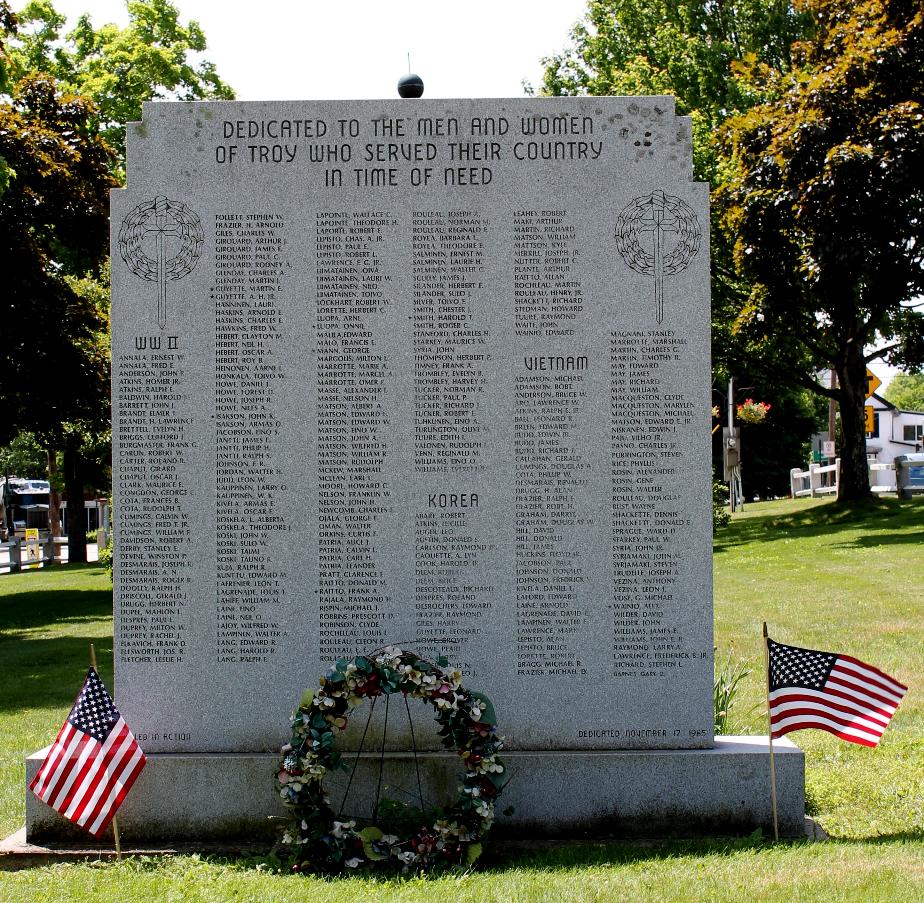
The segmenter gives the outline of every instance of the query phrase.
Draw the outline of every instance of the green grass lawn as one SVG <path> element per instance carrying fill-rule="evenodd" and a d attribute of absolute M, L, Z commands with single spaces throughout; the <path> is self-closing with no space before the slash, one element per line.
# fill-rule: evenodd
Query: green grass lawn
<path fill-rule="evenodd" d="M 766 691 L 760 628 L 766 620 L 771 637 L 782 642 L 856 655 L 905 683 L 910 688 L 877 750 L 848 744 L 820 731 L 802 731 L 790 736 L 806 751 L 807 808 L 832 837 L 858 839 L 882 836 L 914 836 L 924 841 L 924 503 L 882 499 L 850 512 L 829 501 L 796 500 L 752 505 L 716 538 L 714 559 L 716 643 L 721 656 L 729 653 L 752 668 L 733 710 L 729 732 L 766 733 Z"/>
<path fill-rule="evenodd" d="M 331 880 L 270 874 L 256 861 L 186 857 L 50 866 L 0 874 L 0 901 L 136 901 L 394 901 L 448 903 L 471 901 L 741 901 L 910 901 L 924 899 L 924 501 L 884 500 L 847 512 L 831 502 L 800 500 L 751 505 L 717 536 L 714 559 L 716 638 L 720 659 L 728 655 L 752 668 L 731 711 L 730 732 L 766 732 L 765 695 L 760 625 L 766 619 L 773 637 L 783 642 L 851 653 L 880 667 L 909 685 L 909 692 L 878 749 L 860 748 L 814 730 L 791 735 L 806 752 L 808 809 L 833 839 L 824 843 L 789 842 L 774 846 L 755 838 L 643 844 L 606 843 L 520 851 L 496 850 L 486 855 L 478 871 L 468 875 L 388 881 L 358 878 Z M 96 643 L 103 678 L 111 680 L 111 596 L 106 572 L 92 565 L 0 577 L 0 830 L 5 836 L 20 827 L 24 818 L 24 756 L 51 741 L 82 681 L 90 642 Z"/>
<path fill-rule="evenodd" d="M 71 565 L 59 568 L 33 570 L 17 574 L 0 576 L 0 833 L 5 837 L 24 824 L 24 758 L 53 741 L 83 682 L 89 662 L 90 643 L 95 644 L 100 672 L 105 681 L 112 681 L 112 592 L 108 572 L 96 565 Z"/>

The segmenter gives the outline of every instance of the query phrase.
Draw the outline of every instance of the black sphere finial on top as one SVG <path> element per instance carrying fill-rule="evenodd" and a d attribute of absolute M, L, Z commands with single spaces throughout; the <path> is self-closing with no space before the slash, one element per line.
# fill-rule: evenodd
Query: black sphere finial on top
<path fill-rule="evenodd" d="M 409 73 L 398 80 L 398 93 L 401 98 L 420 98 L 424 92 L 424 84 L 422 79 L 417 74 Z"/>

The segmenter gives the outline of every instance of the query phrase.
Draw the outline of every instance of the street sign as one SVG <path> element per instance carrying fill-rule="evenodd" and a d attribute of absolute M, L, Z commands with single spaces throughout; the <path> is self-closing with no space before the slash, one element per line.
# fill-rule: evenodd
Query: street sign
<path fill-rule="evenodd" d="M 836 442 L 827 440 L 823 442 L 823 453 L 824 457 L 829 458 L 833 458 L 836 456 L 835 443 Z"/>
<path fill-rule="evenodd" d="M 865 415 L 865 430 L 867 434 L 872 434 L 875 430 L 875 412 L 873 407 L 869 405 L 864 407 Z"/>
<path fill-rule="evenodd" d="M 37 568 L 40 560 L 39 530 L 34 528 L 27 528 L 25 532 L 24 542 L 25 558 L 23 565 L 24 568 Z"/>
<path fill-rule="evenodd" d="M 870 398 L 882 384 L 881 380 L 867 367 L 866 370 L 866 391 L 865 398 Z M 867 415 L 867 423 L 869 423 L 869 415 Z"/>

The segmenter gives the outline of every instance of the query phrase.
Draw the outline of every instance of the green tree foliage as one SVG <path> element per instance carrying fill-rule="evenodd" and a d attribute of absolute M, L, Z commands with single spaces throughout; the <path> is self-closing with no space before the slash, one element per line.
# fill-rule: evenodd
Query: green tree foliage
<path fill-rule="evenodd" d="M 668 94 L 677 97 L 677 113 L 693 117 L 694 165 L 697 178 L 716 183 L 721 177 L 718 158 L 711 143 L 712 130 L 732 113 L 750 108 L 761 97 L 758 82 L 732 70 L 732 63 L 744 60 L 783 71 L 789 67 L 791 45 L 805 30 L 809 20 L 785 0 L 737 0 L 710 4 L 697 0 L 589 0 L 585 21 L 576 24 L 571 33 L 571 46 L 562 53 L 544 60 L 543 94 L 554 96 L 580 94 L 601 95 Z"/>
<path fill-rule="evenodd" d="M 10 67 L 7 45 L 7 38 L 14 30 L 16 26 L 16 19 L 7 0 L 0 0 L 0 95 L 7 94 L 11 90 L 12 82 L 9 71 Z M 4 191 L 9 183 L 10 175 L 9 167 L 5 160 L 0 155 L 0 194 Z"/>
<path fill-rule="evenodd" d="M 850 500 L 869 496 L 864 427 L 865 372 L 868 361 L 883 355 L 896 363 L 919 364 L 924 356 L 924 318 L 910 306 L 924 288 L 924 180 L 924 9 L 918 0 L 802 0 L 815 23 L 813 34 L 796 48 L 797 67 L 790 73 L 773 73 L 769 81 L 776 97 L 728 123 L 725 145 L 734 162 L 733 181 L 718 193 L 740 271 L 753 285 L 737 319 L 736 330 L 750 338 L 752 349 L 820 394 L 836 398 L 840 407 L 843 437 L 840 498 Z M 833 390 L 817 382 L 813 375 L 827 366 L 836 370 L 840 386 Z M 888 343 L 882 351 L 864 352 L 879 337 Z"/>
<path fill-rule="evenodd" d="M 198 23 L 181 24 L 177 9 L 167 0 L 128 1 L 129 25 L 123 29 L 107 24 L 95 29 L 86 14 L 66 36 L 65 19 L 49 0 L 31 0 L 16 18 L 5 0 L 0 0 L 0 29 L 4 51 L 0 64 L 0 129 L 0 261 L 4 274 L 4 292 L 0 294 L 0 320 L 6 340 L 0 348 L 0 443 L 25 430 L 32 431 L 46 450 L 49 473 L 60 467 L 69 497 L 79 504 L 86 484 L 102 490 L 107 485 L 109 405 L 108 276 L 108 193 L 124 172 L 125 122 L 140 119 L 142 102 L 154 99 L 191 100 L 234 96 L 201 55 L 207 44 Z M 83 517 L 69 518 L 70 560 L 81 560 L 85 541 Z"/>
<path fill-rule="evenodd" d="M 808 438 L 826 426 L 827 402 L 805 390 L 793 390 L 791 386 L 766 384 L 759 376 L 752 380 L 743 372 L 741 382 L 755 386 L 746 394 L 771 404 L 771 409 L 766 421 L 758 424 L 737 423 L 741 430 L 742 476 L 745 498 L 757 496 L 763 499 L 788 496 L 790 491 L 790 468 L 806 464 Z"/>
<path fill-rule="evenodd" d="M 6 446 L 0 446 L 0 481 L 7 475 L 28 478 L 41 478 L 46 469 L 46 454 L 33 433 L 25 431 L 16 436 Z"/>
<path fill-rule="evenodd" d="M 53 76 L 61 89 L 93 99 L 103 139 L 117 151 L 117 158 L 124 167 L 125 122 L 141 120 L 142 102 L 155 99 L 183 100 L 234 99 L 234 91 L 219 78 L 212 63 L 199 58 L 206 48 L 205 34 L 197 22 L 181 23 L 178 9 L 168 0 L 128 0 L 129 24 L 123 29 L 108 23 L 95 29 L 88 14 L 83 15 L 69 34 L 62 34 L 66 21 L 49 0 L 31 0 L 18 15 L 19 35 L 9 43 L 14 78 L 41 71 Z"/>
<path fill-rule="evenodd" d="M 883 397 L 899 408 L 904 410 L 924 412 L 924 372 L 916 372 L 914 373 L 899 373 L 891 380 L 884 393 Z"/>
<path fill-rule="evenodd" d="M 585 20 L 573 28 L 570 48 L 546 60 L 542 92 L 549 95 L 592 94 L 670 94 L 676 97 L 678 114 L 692 116 L 695 178 L 717 185 L 725 183 L 732 170 L 714 138 L 717 128 L 728 118 L 767 98 L 768 73 L 788 71 L 792 63 L 792 45 L 812 27 L 811 17 L 786 0 L 739 0 L 709 4 L 696 0 L 590 0 Z M 722 231 L 720 217 L 714 213 L 711 231 L 713 363 L 716 382 L 722 386 L 731 374 L 742 384 L 757 386 L 754 396 L 772 402 L 774 414 L 768 423 L 755 428 L 754 442 L 745 436 L 745 484 L 749 494 L 772 495 L 788 493 L 788 470 L 802 459 L 802 446 L 816 427 L 814 405 L 785 380 L 786 373 L 775 367 L 764 375 L 753 372 L 752 349 L 734 330 L 735 319 L 750 288 L 733 266 L 731 238 Z M 719 443 L 713 458 L 721 468 L 721 447 Z"/>
<path fill-rule="evenodd" d="M 109 171 L 114 157 L 92 125 L 92 104 L 81 98 L 60 93 L 51 79 L 33 76 L 20 82 L 10 104 L 0 104 L 0 156 L 9 163 L 15 177 L 0 197 L 0 271 L 4 273 L 0 317 L 5 331 L 0 347 L 0 441 L 5 442 L 26 428 L 38 434 L 55 431 L 68 419 L 96 419 L 107 411 L 108 366 L 100 335 L 106 330 L 106 316 L 97 303 L 74 290 L 66 277 L 100 270 L 108 239 L 108 192 L 114 183 Z"/>
<path fill-rule="evenodd" d="M 572 29 L 570 48 L 545 60 L 542 94 L 554 96 L 580 94 L 599 95 L 672 94 L 676 99 L 676 113 L 692 117 L 694 178 L 719 186 L 728 178 L 728 167 L 714 138 L 717 127 L 731 115 L 745 110 L 764 98 L 764 80 L 756 74 L 766 71 L 785 71 L 790 67 L 792 42 L 804 35 L 812 20 L 786 0 L 735 0 L 719 3 L 704 3 L 700 0 L 590 0 L 585 19 Z M 743 370 L 749 355 L 732 331 L 735 315 L 748 288 L 734 269 L 730 242 L 721 229 L 718 217 L 713 214 L 711 228 L 713 355 L 718 381 Z"/>
<path fill-rule="evenodd" d="M 10 89 L 11 81 L 9 70 L 9 62 L 5 39 L 9 35 L 15 30 L 16 20 L 8 0 L 0 0 L 0 93 L 6 93 Z"/>
<path fill-rule="evenodd" d="M 0 104 L 0 155 L 9 165 L 13 178 L 0 196 L 0 266 L 4 275 L 4 290 L 0 298 L 0 320 L 4 328 L 0 356 L 0 442 L 8 443 L 24 430 L 34 433 L 52 465 L 57 463 L 56 449 L 70 449 L 72 458 L 81 449 L 74 436 L 100 432 L 107 428 L 109 407 L 108 304 L 95 282 L 102 276 L 108 241 L 108 192 L 115 183 L 111 173 L 115 155 L 97 133 L 92 103 L 82 98 L 61 93 L 52 79 L 35 75 L 20 80 L 8 104 Z M 82 507 L 83 484 L 75 484 L 79 468 L 72 466 L 73 478 L 65 477 L 68 495 Z M 81 560 L 81 540 L 75 536 L 70 560 Z M 85 538 L 82 518 L 71 518 L 71 525 Z"/>
<path fill-rule="evenodd" d="M 712 480 L 712 517 L 713 531 L 725 526 L 730 522 L 731 516 L 727 506 L 728 498 L 727 488 L 720 481 Z"/>

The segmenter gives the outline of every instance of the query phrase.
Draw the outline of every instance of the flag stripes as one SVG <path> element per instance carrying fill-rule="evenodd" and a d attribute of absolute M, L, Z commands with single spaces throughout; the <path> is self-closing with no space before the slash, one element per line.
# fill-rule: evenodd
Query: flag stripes
<path fill-rule="evenodd" d="M 780 691 L 771 695 L 771 701 L 779 700 L 779 708 L 790 711 L 800 707 L 799 703 L 809 705 L 802 706 L 810 711 L 813 706 L 824 706 L 827 711 L 833 715 L 864 717 L 882 727 L 887 726 L 889 717 L 876 710 L 868 709 L 834 698 L 830 698 L 826 695 L 815 691 L 803 690 L 799 692 L 784 693 Z"/>
<path fill-rule="evenodd" d="M 91 668 L 81 693 L 48 753 L 45 761 L 29 786 L 36 795 L 63 816 L 99 837 L 103 833 L 143 768 L 146 758 L 123 718 L 116 709 L 95 670 Z"/>
<path fill-rule="evenodd" d="M 73 756 L 77 747 L 82 743 L 86 743 L 86 737 L 77 734 L 68 722 L 65 722 L 60 731 L 42 768 L 32 783 L 31 788 L 35 794 L 44 800 L 59 772 L 60 763 L 63 758 Z"/>
<path fill-rule="evenodd" d="M 877 745 L 907 688 L 880 670 L 850 656 L 783 645 L 768 639 L 770 667 L 770 717 L 772 737 L 777 738 L 795 730 L 814 728 L 825 730 L 844 740 L 871 747 Z"/>

